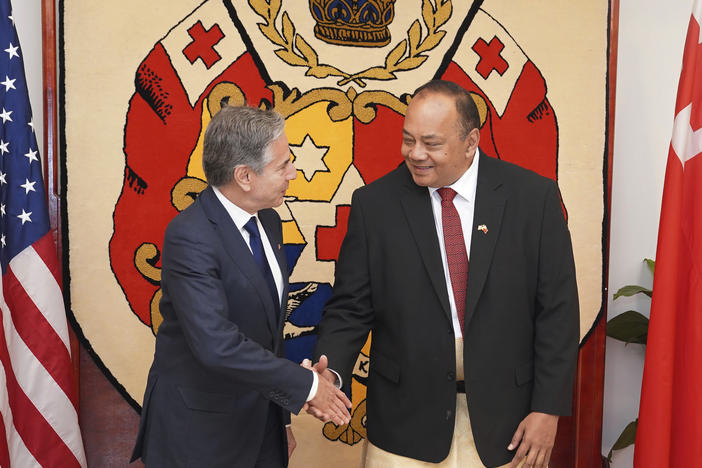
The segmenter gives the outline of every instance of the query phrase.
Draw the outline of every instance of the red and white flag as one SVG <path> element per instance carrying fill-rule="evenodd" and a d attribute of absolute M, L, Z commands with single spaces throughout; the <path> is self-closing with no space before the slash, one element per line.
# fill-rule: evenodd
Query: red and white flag
<path fill-rule="evenodd" d="M 0 0 L 0 81 L 0 113 L 0 269 L 2 273 L 0 292 L 0 466 L 21 468 L 40 467 L 87 467 L 78 420 L 66 316 L 60 284 L 60 273 L 53 238 L 49 228 L 49 220 L 41 167 L 27 92 L 22 55 L 15 29 L 9 0 Z"/>
<path fill-rule="evenodd" d="M 702 466 L 702 29 L 702 0 L 696 0 L 689 24 L 677 97 L 673 133 L 667 163 L 660 221 L 650 321 L 634 459 L 635 468 L 677 468 Z"/>

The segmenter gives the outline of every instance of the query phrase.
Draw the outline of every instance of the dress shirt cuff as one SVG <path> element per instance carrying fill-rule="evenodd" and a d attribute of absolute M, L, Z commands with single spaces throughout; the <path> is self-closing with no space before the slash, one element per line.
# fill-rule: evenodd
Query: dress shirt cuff
<path fill-rule="evenodd" d="M 334 384 L 337 389 L 340 389 L 342 386 L 342 379 L 339 373 L 334 370 L 330 368 L 326 368 L 334 374 L 336 380 L 335 380 Z"/>
<path fill-rule="evenodd" d="M 318 387 L 318 380 L 319 378 L 316 372 L 312 371 L 313 375 L 313 382 L 310 391 L 306 400 L 306 402 L 308 402 L 312 400 L 316 395 Z"/>

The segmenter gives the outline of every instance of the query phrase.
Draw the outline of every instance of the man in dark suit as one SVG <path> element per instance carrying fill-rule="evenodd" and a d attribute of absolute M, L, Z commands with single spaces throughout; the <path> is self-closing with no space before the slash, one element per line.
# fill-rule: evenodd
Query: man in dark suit
<path fill-rule="evenodd" d="M 453 83 L 433 80 L 417 90 L 407 109 L 402 135 L 403 166 L 354 193 L 347 231 L 337 264 L 333 295 L 325 306 L 315 356 L 327 356 L 314 367 L 332 381 L 332 368 L 344 384 L 350 382 L 353 365 L 369 331 L 373 331 L 367 391 L 367 467 L 425 467 L 429 461 L 440 467 L 525 466 L 547 467 L 555 438 L 558 416 L 570 413 L 579 333 L 578 299 L 571 242 L 555 182 L 519 167 L 487 156 L 479 150 L 479 114 L 469 93 Z"/>
<path fill-rule="evenodd" d="M 284 254 L 280 219 L 272 207 L 280 205 L 290 180 L 296 176 L 280 114 L 247 107 L 225 107 L 211 120 L 204 138 L 203 166 L 209 185 L 190 206 L 168 224 L 163 245 L 160 313 L 164 317 L 157 334 L 154 360 L 149 373 L 133 460 L 141 457 L 148 467 L 208 467 L 279 468 L 285 466 L 295 443 L 289 428 L 290 412 L 297 413 L 305 405 L 313 407 L 322 418 L 339 424 L 348 422 L 348 398 L 325 379 L 283 358 L 283 311 L 288 292 L 288 273 Z"/>

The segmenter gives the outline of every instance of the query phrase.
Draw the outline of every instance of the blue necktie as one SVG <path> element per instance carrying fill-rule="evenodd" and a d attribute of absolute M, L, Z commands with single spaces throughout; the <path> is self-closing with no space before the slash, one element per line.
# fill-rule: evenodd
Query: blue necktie
<path fill-rule="evenodd" d="M 255 216 L 252 216 L 248 222 L 244 225 L 244 229 L 248 232 L 250 237 L 249 242 L 254 259 L 258 265 L 269 287 L 276 308 L 279 310 L 280 306 L 280 299 L 276 285 L 268 262 L 266 258 L 260 234 Z"/>

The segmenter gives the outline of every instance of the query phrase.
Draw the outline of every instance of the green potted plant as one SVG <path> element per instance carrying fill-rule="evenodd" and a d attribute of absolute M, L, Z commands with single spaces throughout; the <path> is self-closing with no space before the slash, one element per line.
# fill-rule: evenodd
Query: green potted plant
<path fill-rule="evenodd" d="M 629 310 L 618 315 L 607 322 L 606 331 L 607 336 L 622 341 L 627 345 L 631 343 L 646 344 L 649 324 L 649 318 L 638 312 L 633 310 Z M 607 457 L 603 457 L 603 467 L 609 468 L 612 458 L 612 454 L 614 450 L 620 450 L 633 444 L 635 440 L 638 418 L 626 426 L 608 453 Z M 623 297 L 628 297 L 640 294 L 644 294 L 650 298 L 652 295 L 652 290 L 642 286 L 636 285 L 628 285 L 619 289 L 614 295 L 613 300 Z M 652 275 L 654 274 L 655 268 L 655 261 L 651 259 L 643 259 Z"/>

